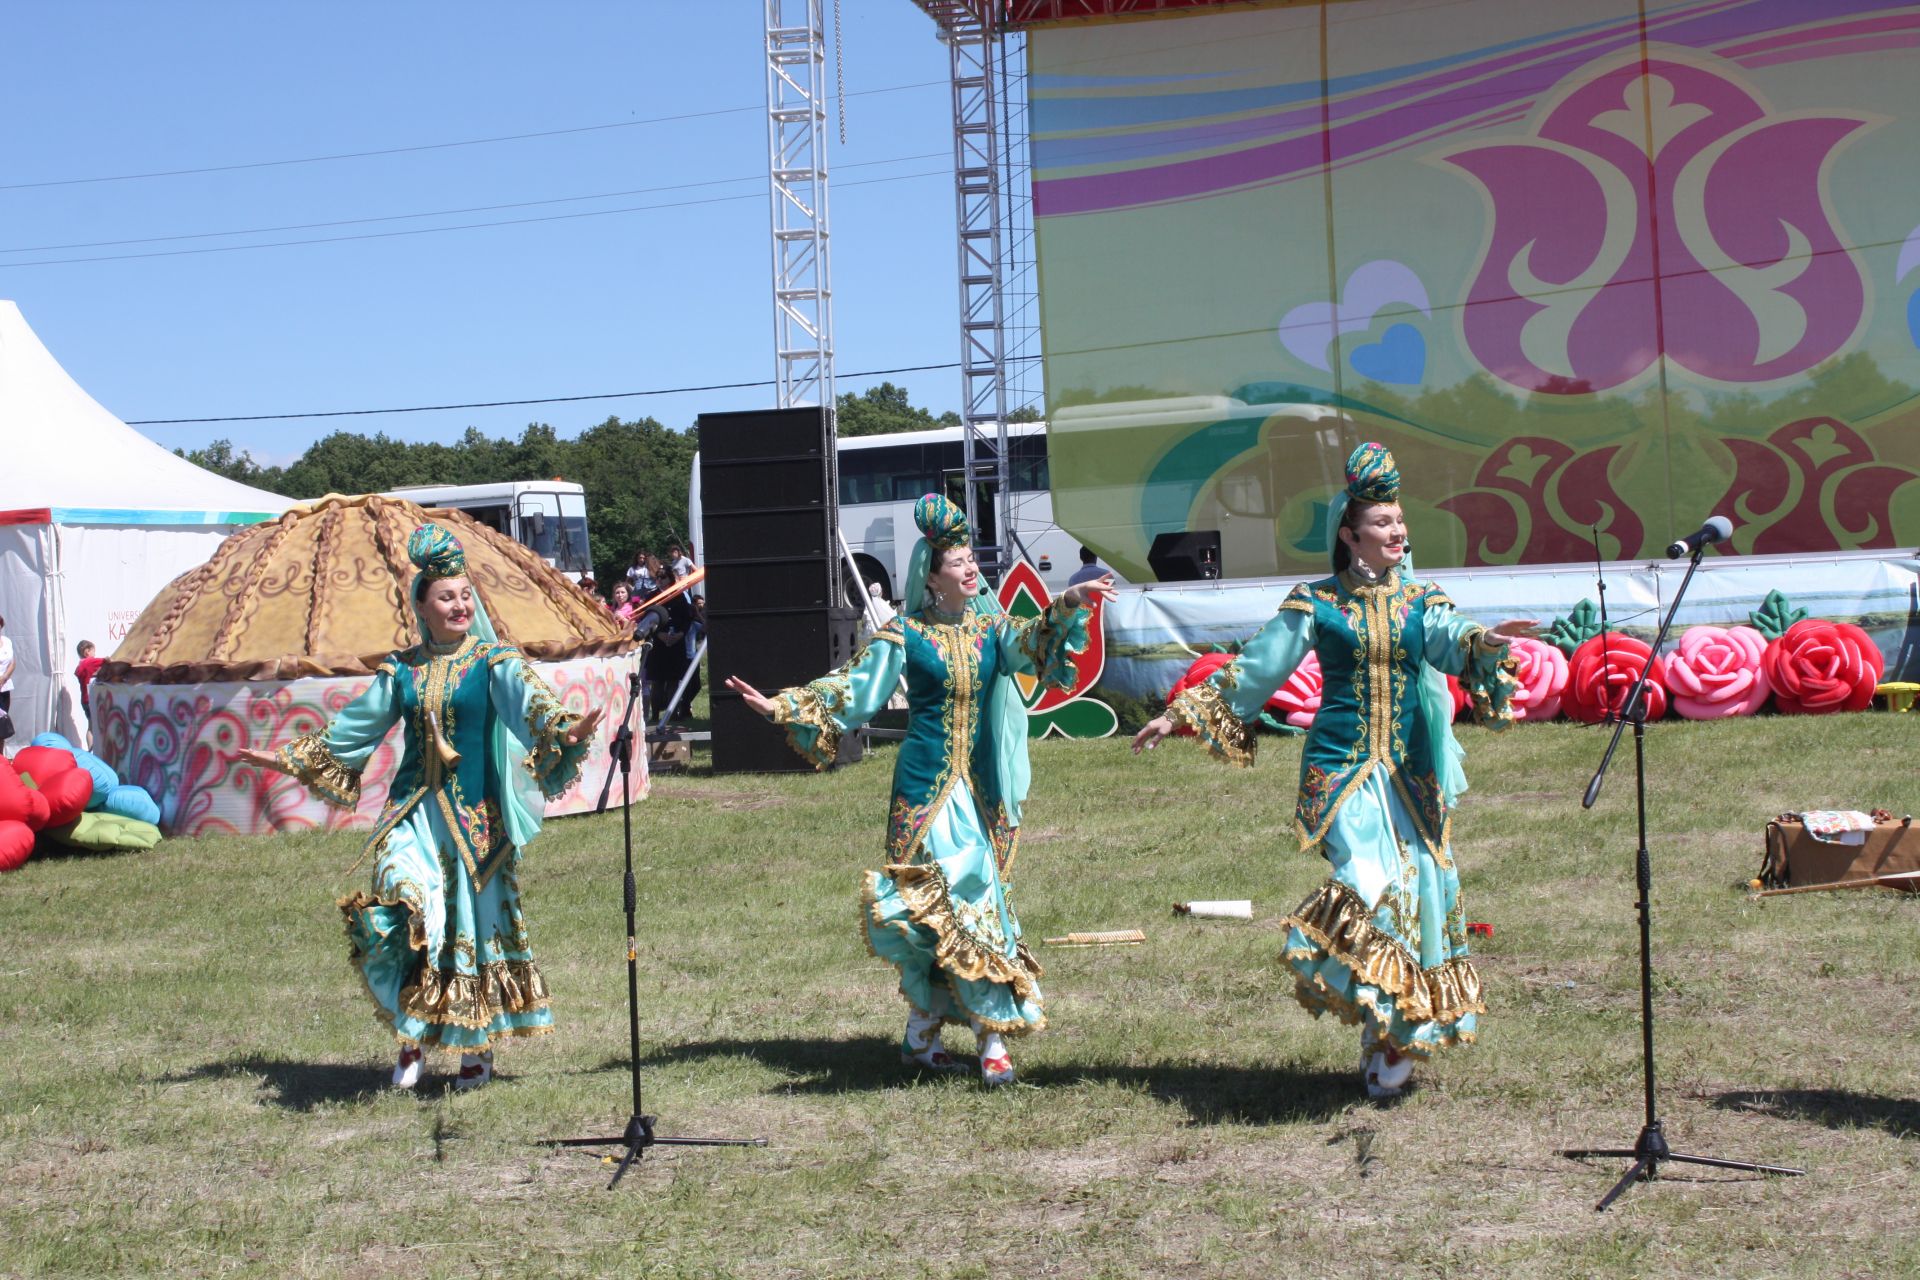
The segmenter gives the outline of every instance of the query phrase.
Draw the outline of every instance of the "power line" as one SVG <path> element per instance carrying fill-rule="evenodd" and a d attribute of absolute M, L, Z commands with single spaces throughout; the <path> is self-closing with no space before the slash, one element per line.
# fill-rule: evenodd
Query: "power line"
<path fill-rule="evenodd" d="M 444 232 L 507 226 L 524 225 L 747 200 L 765 201 L 765 193 L 751 193 L 578 212 L 379 232 L 269 242 L 39 260 L 0 264 L 0 270 L 45 266 L 198 255 L 426 235 Z M 854 187 L 950 175 L 950 168 L 839 183 L 839 187 Z"/>
<path fill-rule="evenodd" d="M 748 389 L 775 385 L 775 379 L 621 392 L 417 406 L 408 407 L 213 417 L 140 420 L 126 420 L 128 425 L 178 425 L 306 419 L 413 413 L 466 409 L 519 406 L 655 396 L 732 389 Z M 845 378 L 860 378 L 913 372 L 946 370 L 959 367 L 959 362 L 943 363 L 854 372 L 838 375 Z"/>
<path fill-rule="evenodd" d="M 88 242 L 80 242 L 0 249 L 2 255 L 181 241 L 306 230 L 517 209 L 694 189 L 713 186 L 766 181 L 765 172 L 748 175 L 620 191 L 549 198 L 490 205 L 295 224 Z M 839 170 L 879 166 L 918 160 L 947 158 L 951 152 L 936 152 L 841 164 Z M 860 185 L 857 181 L 839 185 Z"/>
<path fill-rule="evenodd" d="M 21 190 L 119 182 L 289 166 L 471 147 L 507 142 L 591 133 L 765 110 L 764 104 L 681 113 L 640 119 L 479 138 L 302 157 L 189 168 L 18 183 L 0 184 L 0 191 Z M 847 96 L 877 95 L 947 84 L 946 79 L 855 91 Z"/>

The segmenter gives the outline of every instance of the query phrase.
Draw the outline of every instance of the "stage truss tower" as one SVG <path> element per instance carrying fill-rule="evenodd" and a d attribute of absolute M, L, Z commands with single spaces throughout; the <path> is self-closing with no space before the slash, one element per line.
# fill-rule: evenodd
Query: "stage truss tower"
<path fill-rule="evenodd" d="M 826 411 L 834 404 L 834 363 L 830 255 L 828 176 L 825 127 L 825 33 L 821 0 L 765 0 L 765 40 L 777 398 L 780 408 L 818 403 Z"/>

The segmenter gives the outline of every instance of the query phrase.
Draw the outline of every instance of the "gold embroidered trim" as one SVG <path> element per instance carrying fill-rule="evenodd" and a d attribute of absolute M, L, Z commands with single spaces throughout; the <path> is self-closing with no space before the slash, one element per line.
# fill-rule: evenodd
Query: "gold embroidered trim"
<path fill-rule="evenodd" d="M 1327 955 L 1351 971 L 1355 979 L 1395 998 L 1397 1010 L 1408 1023 L 1453 1024 L 1468 1013 L 1485 1013 L 1481 984 L 1470 958 L 1458 957 L 1431 969 L 1422 969 L 1416 957 L 1402 944 L 1373 925 L 1372 913 L 1354 890 L 1338 881 L 1327 881 L 1282 922 L 1283 926 L 1297 929 Z M 1295 992 L 1309 1008 L 1351 1003 L 1320 986 L 1314 1002 Z M 1282 959 L 1319 959 L 1318 952 L 1293 948 Z M 1298 983 L 1305 990 L 1316 984 Z"/>
<path fill-rule="evenodd" d="M 906 923 L 881 921 L 873 878 L 863 877 L 861 904 L 862 933 L 871 954 L 876 954 L 868 927 L 893 928 L 905 934 L 913 925 L 923 926 L 936 936 L 935 966 L 952 977 L 972 981 L 985 981 L 1010 987 L 1017 1000 L 1039 999 L 1038 981 L 1044 969 L 1023 941 L 1016 941 L 1012 959 L 979 944 L 962 929 L 937 864 L 889 864 L 883 870 L 909 911 Z M 1038 1024 L 1015 1020 L 1002 1024 L 990 1019 L 981 1019 L 990 1030 L 1018 1034 L 1044 1029 L 1044 1017 Z"/>
<path fill-rule="evenodd" d="M 358 806 L 361 788 L 361 772 L 346 765 L 335 756 L 327 742 L 324 729 L 300 736 L 282 746 L 277 755 L 294 777 L 325 802 L 335 807 L 350 810 Z"/>
<path fill-rule="evenodd" d="M 489 1029 L 496 1016 L 538 1012 L 549 1007 L 549 991 L 532 960 L 503 960 L 480 965 L 476 975 L 437 969 L 424 963 L 428 944 L 421 903 L 406 894 L 390 897 L 359 891 L 337 900 L 345 919 L 350 940 L 358 913 L 374 906 L 402 907 L 406 911 L 409 949 L 421 955 L 418 977 L 403 987 L 398 997 L 401 1012 L 432 1024 L 419 1040 L 394 1032 L 402 1044 L 435 1048 L 445 1028 Z M 355 943 L 349 957 L 381 1021 L 393 1030 L 394 1016 L 381 1005 L 366 977 L 362 954 Z M 499 1028 L 490 1032 L 493 1037 L 538 1035 L 552 1030 L 551 1026 Z M 476 1045 L 448 1046 L 472 1051 Z"/>
<path fill-rule="evenodd" d="M 817 771 L 825 770 L 837 758 L 841 734 L 838 724 L 831 718 L 826 701 L 811 684 L 783 690 L 773 698 L 772 722 L 786 727 L 786 738 L 791 749 L 811 763 Z M 810 729 L 815 732 L 810 742 L 803 737 L 802 729 Z"/>
<path fill-rule="evenodd" d="M 1218 689 L 1208 682 L 1185 689 L 1168 707 L 1166 715 L 1175 726 L 1191 728 L 1214 756 L 1240 767 L 1253 765 L 1257 743 L 1253 729 L 1235 715 Z"/>

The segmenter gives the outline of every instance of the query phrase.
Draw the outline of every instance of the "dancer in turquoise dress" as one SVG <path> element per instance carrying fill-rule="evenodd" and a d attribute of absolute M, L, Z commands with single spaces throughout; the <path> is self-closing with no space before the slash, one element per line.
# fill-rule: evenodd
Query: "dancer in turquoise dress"
<path fill-rule="evenodd" d="M 1205 683 L 1185 691 L 1135 737 L 1136 753 L 1183 726 L 1196 733 L 1216 757 L 1251 766 L 1256 745 L 1252 727 L 1268 698 L 1312 652 L 1319 654 L 1323 701 L 1305 740 L 1293 825 L 1302 850 L 1316 850 L 1330 862 L 1330 877 L 1288 918 L 1284 958 L 1294 973 L 1296 998 L 1310 1011 L 1361 1024 L 1363 1075 L 1371 1097 L 1393 1097 L 1407 1084 L 1415 1058 L 1474 1038 L 1485 1003 L 1469 951 L 1450 836 L 1450 813 L 1466 784 L 1451 727 L 1454 704 L 1444 676 L 1459 675 L 1469 691 L 1476 720 L 1498 730 L 1512 721 L 1509 700 L 1516 686 L 1507 641 L 1534 631 L 1532 622 L 1510 621 L 1490 630 L 1459 616 L 1442 590 L 1414 574 L 1399 501 L 1399 476 L 1390 453 L 1377 443 L 1356 448 L 1347 465 L 1347 485 L 1327 520 L 1336 574 L 1293 587 L 1274 618 Z"/>
<path fill-rule="evenodd" d="M 964 514 L 947 499 L 928 494 L 914 508 L 920 532 L 906 578 L 903 611 L 883 626 L 848 664 L 827 676 L 767 697 L 736 677 L 726 682 L 749 706 L 786 728 L 790 744 L 820 769 L 834 761 L 840 738 L 882 710 L 904 673 L 909 711 L 907 734 L 896 759 L 883 869 L 862 876 L 863 928 L 872 952 L 899 970 L 899 990 L 910 1006 L 902 1058 L 939 1071 L 955 1067 L 938 1040 L 944 1023 L 970 1024 L 979 1038 L 982 1080 L 1003 1084 L 1015 1076 L 1002 1038 L 1044 1028 L 1040 965 L 1023 941 L 1010 884 L 1029 773 L 1025 707 L 1013 677 L 1018 673 L 1067 691 L 1077 682 L 1070 655 L 1086 648 L 1089 602 L 1113 595 L 1110 576 L 1070 589 L 1035 618 L 1012 620 L 981 585 Z"/>
<path fill-rule="evenodd" d="M 601 710 L 578 715 L 563 708 L 554 693 L 513 646 L 500 642 L 466 576 L 464 553 L 448 530 L 429 523 L 413 533 L 407 551 L 417 570 L 410 595 L 423 643 L 393 654 L 380 665 L 370 686 L 324 729 L 301 736 L 273 753 L 241 751 L 244 761 L 291 775 L 327 803 L 351 810 L 359 801 L 362 769 L 394 724 L 402 724 L 404 748 L 385 805 L 365 848 L 374 856 L 372 891 L 341 898 L 353 963 L 400 1048 L 393 1083 L 410 1088 L 420 1080 L 422 1046 L 463 1051 L 456 1087 L 472 1088 L 492 1078 L 492 1043 L 499 1038 L 543 1034 L 553 1027 L 547 989 L 532 956 L 516 877 L 522 852 L 539 831 L 546 798 L 558 796 L 576 781 Z"/>

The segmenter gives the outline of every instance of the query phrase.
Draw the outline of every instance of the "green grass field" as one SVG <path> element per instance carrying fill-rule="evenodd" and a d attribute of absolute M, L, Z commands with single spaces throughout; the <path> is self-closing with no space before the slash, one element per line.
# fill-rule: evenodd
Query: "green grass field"
<path fill-rule="evenodd" d="M 334 898 L 362 883 L 355 835 L 169 841 L 148 855 L 38 858 L 0 887 L 0 1275 L 986 1277 L 1339 1276 L 1894 1276 L 1920 1273 L 1913 1195 L 1920 1164 L 1920 898 L 1870 891 L 1749 900 L 1765 820 L 1785 808 L 1920 808 L 1914 763 L 1920 716 L 1659 724 L 1651 732 L 1657 1034 L 1662 1108 L 1675 1148 L 1809 1168 L 1790 1181 L 1679 1167 L 1601 1216 L 1591 1209 L 1622 1166 L 1562 1159 L 1561 1146 L 1630 1144 L 1641 1123 L 1630 755 L 1592 815 L 1577 806 L 1603 735 L 1563 724 L 1464 735 L 1474 787 L 1454 824 L 1468 917 L 1495 926 L 1476 946 L 1491 1008 L 1480 1042 L 1421 1072 L 1418 1092 L 1387 1108 L 1363 1101 L 1355 1032 L 1302 1013 L 1278 964 L 1279 920 L 1322 876 L 1287 836 L 1298 748 L 1268 737 L 1251 772 L 1213 765 L 1189 742 L 1135 760 L 1120 741 L 1038 743 L 1017 885 L 1029 939 L 1080 929 L 1144 928 L 1144 947 L 1041 948 L 1052 1029 L 1013 1047 L 1024 1083 L 1005 1091 L 905 1074 L 894 1052 L 904 1008 L 855 929 L 855 878 L 878 861 L 891 750 L 829 776 L 663 776 L 637 809 L 643 1065 L 663 1134 L 766 1136 L 765 1150 L 656 1149 L 613 1194 L 598 1156 L 540 1145 L 549 1136 L 619 1132 L 629 1109 L 618 817 L 556 820 L 522 871 L 535 949 L 554 992 L 558 1033 L 502 1049 L 498 1082 L 470 1096 L 449 1091 L 444 1060 L 417 1096 L 386 1089 L 391 1047 L 350 971 Z M 1253 923 L 1176 920 L 1177 899 L 1251 897 Z"/>

